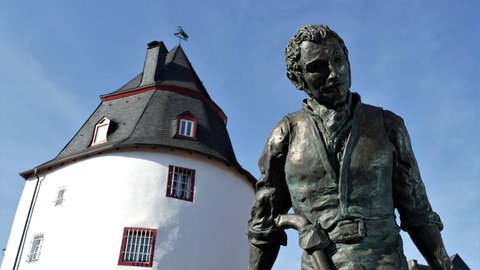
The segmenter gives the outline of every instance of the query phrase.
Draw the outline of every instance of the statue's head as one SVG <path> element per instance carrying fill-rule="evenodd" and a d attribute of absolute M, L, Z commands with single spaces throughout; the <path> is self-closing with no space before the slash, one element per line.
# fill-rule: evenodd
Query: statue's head
<path fill-rule="evenodd" d="M 287 76 L 299 90 L 304 90 L 311 97 L 317 100 L 320 104 L 333 105 L 344 102 L 351 84 L 350 75 L 350 64 L 348 58 L 348 51 L 342 39 L 333 31 L 326 26 L 320 25 L 308 25 L 301 28 L 288 42 L 285 52 L 287 71 Z"/>

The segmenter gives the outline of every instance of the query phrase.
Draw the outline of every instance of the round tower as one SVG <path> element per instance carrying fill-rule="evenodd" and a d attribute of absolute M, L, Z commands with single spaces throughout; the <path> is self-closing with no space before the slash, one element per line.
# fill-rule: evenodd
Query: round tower
<path fill-rule="evenodd" d="M 27 180 L 17 211 L 1 269 L 239 269 L 247 269 L 248 247 L 244 232 L 254 194 L 254 178 L 237 162 L 226 128 L 226 116 L 217 104 L 213 102 L 192 67 L 181 46 L 168 51 L 163 43 L 155 41 L 148 44 L 143 72 L 116 91 L 102 96 L 100 105 L 56 158 L 20 174 Z"/>

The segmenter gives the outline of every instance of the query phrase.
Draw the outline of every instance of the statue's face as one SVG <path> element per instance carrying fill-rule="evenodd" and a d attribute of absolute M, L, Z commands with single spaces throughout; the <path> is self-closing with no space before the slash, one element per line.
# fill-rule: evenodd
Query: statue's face
<path fill-rule="evenodd" d="M 301 57 L 299 61 L 303 76 L 307 93 L 321 104 L 328 106 L 333 106 L 345 102 L 350 85 L 349 62 L 340 44 L 335 38 L 328 37 L 319 43 L 307 41 L 302 42 L 300 46 L 301 52 Z"/>

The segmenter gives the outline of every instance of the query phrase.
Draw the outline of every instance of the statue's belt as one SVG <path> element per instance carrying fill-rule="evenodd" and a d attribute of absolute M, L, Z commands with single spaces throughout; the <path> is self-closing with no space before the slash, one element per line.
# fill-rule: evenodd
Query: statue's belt
<path fill-rule="evenodd" d="M 365 231 L 365 222 L 361 219 L 354 219 L 352 220 L 346 220 L 338 222 L 334 229 L 328 233 L 330 240 L 337 243 L 357 243 L 364 239 L 366 234 Z"/>

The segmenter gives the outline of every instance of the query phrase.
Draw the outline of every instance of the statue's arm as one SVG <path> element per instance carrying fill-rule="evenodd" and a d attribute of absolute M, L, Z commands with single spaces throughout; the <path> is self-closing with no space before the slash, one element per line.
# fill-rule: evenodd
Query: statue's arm
<path fill-rule="evenodd" d="M 276 227 L 274 221 L 278 215 L 287 213 L 291 206 L 290 198 L 285 181 L 285 176 L 284 169 L 286 152 L 288 148 L 288 124 L 282 120 L 272 131 L 263 151 L 259 161 L 259 165 L 261 176 L 257 184 L 257 190 L 248 225 L 247 232 L 250 244 L 249 259 L 249 270 L 269 270 L 273 265 L 279 251 L 280 245 L 286 245 L 286 235 L 284 231 Z"/>
<path fill-rule="evenodd" d="M 249 253 L 249 270 L 270 270 L 273 266 L 279 251 L 280 245 L 276 244 L 271 244 L 268 246 L 262 246 L 262 247 L 250 244 Z"/>
<path fill-rule="evenodd" d="M 454 269 L 446 251 L 441 237 L 440 230 L 436 224 L 432 223 L 428 223 L 422 226 L 414 227 L 408 229 L 408 233 L 415 244 L 427 261 L 430 267 L 435 270 Z"/>
<path fill-rule="evenodd" d="M 454 269 L 445 249 L 440 232 L 444 227 L 437 213 L 433 212 L 426 193 L 425 187 L 421 179 L 417 162 L 413 153 L 409 136 L 402 119 L 389 111 L 384 111 L 384 123 L 391 142 L 394 146 L 396 158 L 393 167 L 393 193 L 395 206 L 400 214 L 401 228 L 407 232 L 432 269 Z"/>

